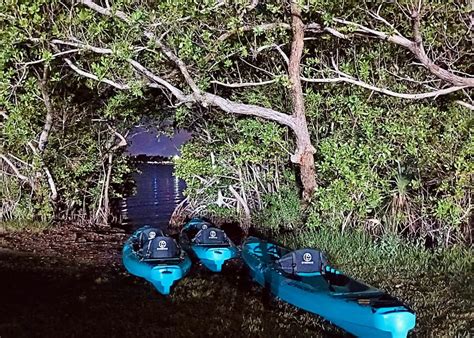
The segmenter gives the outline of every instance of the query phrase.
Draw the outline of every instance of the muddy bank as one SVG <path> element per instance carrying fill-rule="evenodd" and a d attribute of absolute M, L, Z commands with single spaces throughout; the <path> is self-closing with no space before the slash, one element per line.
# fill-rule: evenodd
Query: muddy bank
<path fill-rule="evenodd" d="M 237 337 L 244 336 L 273 336 L 290 337 L 341 336 L 343 333 L 317 318 L 270 297 L 259 287 L 250 280 L 244 268 L 238 261 L 225 268 L 222 274 L 213 274 L 195 264 L 190 274 L 173 289 L 171 296 L 165 297 L 144 281 L 127 274 L 121 266 L 120 246 L 127 235 L 119 231 L 90 234 L 84 229 L 75 229 L 75 235 L 64 235 L 62 231 L 50 230 L 45 234 L 4 234 L 2 240 L 0 254 L 0 300 L 0 337 L 66 337 L 135 336 L 178 337 L 221 335 Z M 56 243 L 59 238 L 64 244 Z"/>

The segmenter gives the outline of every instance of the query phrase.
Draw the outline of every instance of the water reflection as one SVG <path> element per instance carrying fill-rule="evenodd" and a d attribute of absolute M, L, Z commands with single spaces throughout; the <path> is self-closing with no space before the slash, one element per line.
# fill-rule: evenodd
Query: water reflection
<path fill-rule="evenodd" d="M 126 228 L 132 230 L 146 224 L 166 228 L 172 213 L 175 208 L 183 199 L 182 193 L 185 187 L 185 183 L 173 175 L 174 169 L 173 165 L 165 164 L 151 164 L 146 163 L 138 165 L 139 173 L 134 174 L 134 179 L 136 183 L 136 191 L 135 195 L 125 198 L 122 204 L 122 213 L 123 223 Z"/>

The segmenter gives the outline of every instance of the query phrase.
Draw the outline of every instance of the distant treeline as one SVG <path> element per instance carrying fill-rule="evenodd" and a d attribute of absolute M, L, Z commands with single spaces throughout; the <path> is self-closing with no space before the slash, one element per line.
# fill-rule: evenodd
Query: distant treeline
<path fill-rule="evenodd" d="M 129 156 L 129 159 L 131 163 L 147 163 L 151 162 L 158 163 L 170 163 L 172 160 L 172 158 L 158 155 L 153 155 L 139 154 L 137 155 L 133 155 Z"/>

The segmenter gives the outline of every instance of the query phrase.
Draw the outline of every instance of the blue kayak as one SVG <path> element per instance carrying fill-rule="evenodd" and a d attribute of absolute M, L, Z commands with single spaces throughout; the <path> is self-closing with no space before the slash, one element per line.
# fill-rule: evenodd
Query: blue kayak
<path fill-rule="evenodd" d="M 273 294 L 283 300 L 297 307 L 320 316 L 352 334 L 359 337 L 387 337 L 399 338 L 406 337 L 409 331 L 414 328 L 416 319 L 415 313 L 397 299 L 380 290 L 355 280 L 330 267 L 324 257 L 317 249 L 303 249 L 294 251 L 254 237 L 249 237 L 242 246 L 242 258 L 249 268 L 253 279 L 263 286 L 268 287 Z"/>
<path fill-rule="evenodd" d="M 160 293 L 166 295 L 170 293 L 170 288 L 174 283 L 182 278 L 189 272 L 191 265 L 191 260 L 185 251 L 181 249 L 173 239 L 164 235 L 160 229 L 146 226 L 137 230 L 126 242 L 123 248 L 123 263 L 128 272 L 134 275 L 145 279 L 151 283 Z"/>
<path fill-rule="evenodd" d="M 227 236 L 224 231 L 215 227 L 211 224 L 199 218 L 193 218 L 183 226 L 180 236 L 180 245 L 198 258 L 205 267 L 214 272 L 220 272 L 225 262 L 239 256 L 239 250 L 231 240 Z"/>

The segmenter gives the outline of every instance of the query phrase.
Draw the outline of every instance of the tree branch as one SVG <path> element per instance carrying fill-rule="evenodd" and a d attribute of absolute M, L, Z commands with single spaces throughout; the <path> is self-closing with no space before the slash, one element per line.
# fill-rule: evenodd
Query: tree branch
<path fill-rule="evenodd" d="M 19 170 L 5 155 L 0 153 L 0 158 L 4 160 L 18 178 L 23 181 L 29 181 L 28 177 L 25 176 L 21 174 Z"/>
<path fill-rule="evenodd" d="M 239 33 L 250 32 L 248 31 L 262 32 L 277 29 L 291 30 L 291 25 L 286 23 L 280 22 L 275 23 L 265 23 L 257 25 L 246 25 L 239 28 L 235 30 L 229 31 L 219 36 L 217 39 L 218 42 L 221 42 Z M 348 37 L 342 33 L 331 27 L 323 27 L 317 23 L 310 23 L 303 27 L 305 30 L 317 33 L 321 33 L 326 32 L 331 34 L 337 37 L 342 39 L 346 39 Z"/>
<path fill-rule="evenodd" d="M 160 42 L 160 45 L 167 49 L 165 54 L 170 56 L 170 59 L 177 64 L 180 71 L 184 71 L 183 75 L 187 83 L 193 83 L 199 95 L 195 93 L 187 95 L 182 91 L 167 81 L 155 74 L 135 60 L 131 59 L 127 60 L 133 67 L 152 81 L 147 86 L 155 88 L 157 84 L 165 88 L 181 103 L 195 103 L 204 106 L 213 106 L 221 109 L 226 112 L 234 114 L 253 116 L 259 117 L 277 122 L 294 129 L 294 122 L 291 116 L 271 109 L 253 105 L 235 102 L 211 93 L 201 92 L 197 87 L 192 79 L 183 62 L 168 48 Z M 80 69 L 72 63 L 72 61 L 66 58 L 65 60 L 71 68 L 79 74 L 91 79 L 101 82 L 107 83 L 118 89 L 125 90 L 130 89 L 129 86 L 120 84 L 107 79 L 100 80 L 97 76 Z M 77 42 L 67 42 L 62 44 L 64 44 L 104 54 L 109 54 L 113 51 L 109 49 L 91 46 Z"/>
<path fill-rule="evenodd" d="M 44 103 L 46 110 L 46 116 L 44 125 L 38 141 L 38 149 L 41 155 L 43 154 L 47 144 L 49 136 L 50 131 L 52 127 L 53 121 L 53 109 L 52 105 L 48 91 L 47 85 L 49 73 L 49 66 L 45 63 L 43 70 L 43 75 L 42 79 L 39 79 L 39 84 L 41 91 Z"/>
<path fill-rule="evenodd" d="M 251 82 L 231 83 L 225 83 L 215 80 L 209 82 L 217 85 L 232 88 L 237 88 L 250 87 L 266 85 L 274 83 L 278 80 L 276 79 L 272 79 L 272 80 L 257 82 Z"/>
<path fill-rule="evenodd" d="M 56 53 L 52 55 L 52 57 L 53 59 L 63 55 L 68 54 L 74 53 L 79 51 L 79 49 L 71 49 L 69 50 L 68 50 Z M 44 62 L 47 60 L 44 58 L 24 63 L 20 63 L 20 65 L 24 66 L 28 66 Z"/>
<path fill-rule="evenodd" d="M 130 23 L 131 20 L 129 18 L 124 12 L 116 10 L 112 11 L 110 7 L 104 8 L 90 0 L 78 0 L 78 2 L 83 4 L 90 8 L 91 9 L 103 15 L 112 17 L 116 17 L 126 22 L 126 23 Z"/>
<path fill-rule="evenodd" d="M 418 10 L 413 10 L 412 13 L 414 41 L 402 36 L 397 30 L 393 36 L 370 28 L 360 24 L 338 18 L 333 19 L 334 22 L 349 26 L 356 27 L 358 32 L 366 34 L 369 36 L 388 41 L 401 46 L 411 51 L 424 67 L 429 70 L 432 74 L 456 87 L 474 87 L 474 77 L 461 77 L 448 70 L 442 68 L 436 65 L 427 55 L 424 49 L 420 29 L 420 18 Z"/>
<path fill-rule="evenodd" d="M 474 111 L 474 105 L 468 103 L 460 100 L 458 100 L 454 102 L 456 102 L 456 103 L 465 107 L 471 110 L 472 111 Z"/>
<path fill-rule="evenodd" d="M 127 85 L 118 83 L 113 81 L 106 78 L 100 79 L 95 75 L 91 73 L 85 71 L 76 66 L 69 58 L 65 58 L 64 60 L 69 66 L 73 70 L 80 75 L 96 81 L 108 84 L 120 90 L 127 90 L 131 88 Z"/>
<path fill-rule="evenodd" d="M 409 93 L 400 93 L 387 89 L 378 87 L 350 77 L 342 77 L 330 78 L 312 79 L 304 77 L 301 78 L 303 81 L 311 83 L 339 83 L 343 82 L 348 83 L 355 85 L 374 91 L 387 95 L 404 99 L 417 100 L 440 96 L 455 92 L 464 89 L 468 86 L 454 86 L 447 88 L 425 93 L 407 94 Z"/>

